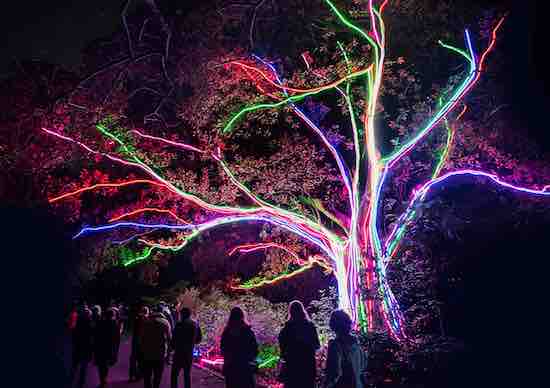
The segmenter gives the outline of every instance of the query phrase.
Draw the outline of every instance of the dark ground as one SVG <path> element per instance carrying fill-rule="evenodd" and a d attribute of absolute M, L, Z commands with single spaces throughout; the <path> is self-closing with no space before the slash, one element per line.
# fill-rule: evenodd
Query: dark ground
<path fill-rule="evenodd" d="M 129 358 L 130 348 L 129 341 L 125 340 L 121 345 L 118 363 L 111 369 L 109 379 L 108 388 L 139 388 L 143 387 L 143 381 L 128 383 L 128 376 Z M 192 383 L 193 387 L 215 388 L 220 388 L 224 387 L 224 383 L 222 379 L 198 368 L 194 368 L 192 372 Z M 88 378 L 85 388 L 97 388 L 99 383 L 96 366 L 90 366 L 88 372 Z M 161 388 L 170 388 L 170 379 L 171 367 L 167 366 L 164 371 Z M 179 387 L 183 387 L 183 379 L 180 374 Z"/>

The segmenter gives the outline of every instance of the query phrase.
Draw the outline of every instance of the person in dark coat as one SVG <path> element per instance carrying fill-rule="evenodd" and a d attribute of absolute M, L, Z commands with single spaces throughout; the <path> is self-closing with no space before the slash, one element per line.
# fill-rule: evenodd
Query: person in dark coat
<path fill-rule="evenodd" d="M 144 323 L 148 318 L 150 312 L 148 306 L 143 306 L 137 314 L 133 326 L 133 332 L 131 342 L 130 366 L 129 375 L 129 381 L 136 381 L 142 379 L 143 363 L 143 353 L 141 347 L 141 339 Z"/>
<path fill-rule="evenodd" d="M 86 307 L 82 311 L 78 316 L 72 335 L 72 342 L 73 346 L 72 357 L 71 380 L 71 384 L 73 383 L 77 372 L 79 376 L 77 384 L 78 387 L 84 387 L 88 366 L 92 359 L 93 355 L 93 336 L 92 315 L 92 311 Z"/>
<path fill-rule="evenodd" d="M 234 307 L 231 311 L 227 324 L 222 334 L 220 347 L 222 356 L 224 357 L 223 374 L 225 377 L 226 388 L 255 388 L 256 359 L 258 352 L 258 346 L 255 335 L 250 326 L 246 321 L 244 311 L 239 307 Z"/>
<path fill-rule="evenodd" d="M 118 360 L 118 351 L 120 344 L 120 327 L 117 321 L 115 312 L 111 309 L 107 309 L 103 318 L 97 324 L 95 329 L 94 344 L 94 358 L 99 372 L 100 386 L 105 387 L 107 382 L 108 374 L 110 368 L 115 365 Z"/>
<path fill-rule="evenodd" d="M 144 322 L 143 328 L 140 339 L 143 358 L 143 366 L 144 388 L 159 388 L 164 370 L 168 350 L 171 340 L 171 334 L 169 322 L 164 317 L 162 313 L 152 313 L 151 317 Z"/>
<path fill-rule="evenodd" d="M 336 338 L 329 341 L 325 373 L 326 379 L 324 388 L 363 388 L 366 386 L 365 381 L 365 376 L 367 365 L 367 353 L 363 350 L 355 336 L 351 334 L 352 321 L 348 314 L 342 310 L 336 310 L 331 315 L 329 325 L 332 331 L 336 334 Z"/>
<path fill-rule="evenodd" d="M 202 333 L 200 328 L 197 323 L 190 319 L 191 311 L 187 308 L 182 308 L 181 313 L 181 320 L 176 324 L 172 340 L 172 347 L 174 350 L 174 354 L 171 377 L 171 388 L 177 388 L 178 384 L 177 382 L 180 371 L 183 370 L 184 382 L 184 388 L 191 388 L 191 369 L 193 357 L 194 346 L 202 341 Z"/>
<path fill-rule="evenodd" d="M 282 360 L 285 364 L 284 381 L 284 388 L 312 388 L 315 386 L 316 373 L 316 364 L 315 353 L 320 347 L 320 343 L 315 325 L 311 322 L 306 312 L 302 303 L 298 301 L 292 301 L 289 306 L 289 318 L 278 337 Z"/>

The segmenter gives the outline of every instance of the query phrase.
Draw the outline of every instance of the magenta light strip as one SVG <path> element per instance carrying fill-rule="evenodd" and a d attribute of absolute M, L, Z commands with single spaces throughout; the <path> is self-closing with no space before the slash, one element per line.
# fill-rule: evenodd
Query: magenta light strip
<path fill-rule="evenodd" d="M 417 202 L 424 200 L 428 192 L 437 185 L 440 184 L 450 178 L 457 176 L 476 176 L 488 178 L 498 185 L 520 192 L 528 194 L 550 197 L 550 191 L 545 191 L 550 185 L 545 186 L 542 190 L 533 189 L 511 184 L 502 180 L 497 175 L 482 171 L 469 169 L 465 169 L 463 170 L 453 171 L 427 182 L 416 190 L 413 193 L 407 209 L 395 224 L 391 232 L 388 236 L 384 245 L 386 250 L 391 244 L 395 243 L 395 239 L 398 234 L 399 229 L 410 216 L 413 211 Z"/>
<path fill-rule="evenodd" d="M 136 134 L 141 137 L 149 139 L 163 142 L 174 146 L 201 153 L 204 153 L 205 151 L 190 145 L 169 140 L 159 137 L 144 134 L 141 132 L 137 130 L 133 130 L 129 132 L 131 132 Z"/>

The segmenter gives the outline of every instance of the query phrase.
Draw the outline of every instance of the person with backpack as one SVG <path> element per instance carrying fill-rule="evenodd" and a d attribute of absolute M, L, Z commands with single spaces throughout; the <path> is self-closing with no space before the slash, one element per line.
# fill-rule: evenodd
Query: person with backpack
<path fill-rule="evenodd" d="M 316 328 L 309 318 L 302 303 L 298 301 L 292 301 L 289 306 L 289 318 L 279 335 L 279 344 L 281 351 L 281 369 L 280 378 L 284 384 L 284 388 L 314 388 L 316 377 L 316 351 L 320 348 L 320 344 Z"/>
<path fill-rule="evenodd" d="M 244 311 L 239 307 L 234 307 L 231 311 L 226 326 L 223 331 L 220 344 L 221 353 L 224 358 L 223 373 L 225 380 L 226 388 L 255 388 L 255 374 L 257 370 L 256 359 L 258 352 L 258 345 L 255 335 L 250 326 L 246 321 Z"/>
<path fill-rule="evenodd" d="M 171 376 L 171 388 L 177 388 L 179 374 L 183 369 L 184 383 L 184 388 L 191 388 L 191 371 L 193 356 L 194 346 L 202 341 L 202 333 L 198 324 L 191 319 L 191 311 L 187 308 L 182 308 L 180 313 L 181 319 L 175 326 L 172 342 L 172 346 L 174 353 Z"/>
<path fill-rule="evenodd" d="M 160 312 L 156 312 L 148 319 L 144 322 L 140 340 L 142 355 L 142 359 L 144 383 L 144 388 L 159 388 L 161 382 L 166 360 L 168 349 L 171 339 L 171 333 L 169 323 Z"/>
<path fill-rule="evenodd" d="M 360 345 L 356 337 L 351 334 L 352 322 L 348 314 L 342 310 L 336 310 L 331 315 L 329 323 L 331 330 L 335 333 L 336 337 L 329 341 L 325 374 L 326 374 L 325 388 L 365 388 L 364 376 L 366 371 L 367 363 L 367 355 Z"/>

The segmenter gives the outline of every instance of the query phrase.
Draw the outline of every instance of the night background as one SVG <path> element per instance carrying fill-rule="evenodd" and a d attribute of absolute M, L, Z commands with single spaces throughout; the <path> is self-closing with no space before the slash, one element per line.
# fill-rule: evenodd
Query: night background
<path fill-rule="evenodd" d="M 345 197 L 329 152 L 314 153 L 323 147 L 288 108 L 279 114 L 258 113 L 237 123 L 230 138 L 218 134 L 232 113 L 262 101 L 247 71 L 226 67 L 229 61 L 249 59 L 251 53 L 271 59 L 293 87 L 307 88 L 326 83 L 306 73 L 301 55 L 307 52 L 316 68 L 332 81 L 347 75 L 335 39 L 342 40 L 357 69 L 369 64 L 360 58 L 365 47 L 353 43 L 320 0 L 270 2 L 252 43 L 248 27 L 256 1 L 156 1 L 158 13 L 151 11 L 147 1 L 131 1 L 128 10 L 132 36 L 143 36 L 143 48 L 134 42 L 135 57 L 162 50 L 167 26 L 173 31 L 171 56 L 162 63 L 144 60 L 122 72 L 101 70 L 127 55 L 128 46 L 120 15 L 127 1 L 13 1 L 0 24 L 5 42 L 0 65 L 0 94 L 5 106 L 0 116 L 0 197 L 4 266 L 4 307 L 12 386 L 63 386 L 70 361 L 65 320 L 74 304 L 81 300 L 104 305 L 116 300 L 129 305 L 176 297 L 184 289 L 200 290 L 202 302 L 219 291 L 227 301 L 265 305 L 258 322 L 271 314 L 269 305 L 287 304 L 294 299 L 302 300 L 319 320 L 335 297 L 336 278 L 318 265 L 286 282 L 246 291 L 234 287 L 294 272 L 300 267 L 283 253 L 261 250 L 239 256 L 226 253 L 240 244 L 275 241 L 305 257 L 322 254 L 318 248 L 267 224 L 253 222 L 221 227 L 190 241 L 184 249 L 170 253 L 160 252 L 140 262 L 137 258 L 148 248 L 119 242 L 131 237 L 130 231 L 96 234 L 72 239 L 83 227 L 103 224 L 138 207 L 165 207 L 198 224 L 212 215 L 143 185 L 134 190 L 88 191 L 77 198 L 51 203 L 51 198 L 87 185 L 151 177 L 91 155 L 41 132 L 44 126 L 123 159 L 129 156 L 99 134 L 81 135 L 81 128 L 92 128 L 97 124 L 115 127 L 117 136 L 129 140 L 129 127 L 187 144 L 197 144 L 214 153 L 214 144 L 221 144 L 229 166 L 262 197 L 308 215 L 319 213 L 302 196 L 335 203 Z M 508 190 L 481 178 L 461 177 L 430 192 L 398 248 L 394 265 L 388 276 L 417 345 L 401 345 L 381 329 L 365 340 L 371 347 L 371 387 L 474 387 L 508 383 L 535 386 L 545 374 L 548 346 L 547 321 L 549 258 L 546 242 L 550 236 L 550 197 Z M 390 1 L 387 7 L 389 43 L 386 61 L 406 61 L 387 70 L 390 86 L 383 90 L 377 124 L 381 154 L 390 155 L 396 138 L 411 135 L 408 128 L 426 122 L 438 95 L 447 95 L 458 81 L 447 81 L 464 73 L 463 58 L 445 54 L 436 44 L 443 30 L 450 33 L 441 39 L 463 48 L 461 31 L 465 26 L 486 39 L 475 41 L 480 52 L 488 41 L 490 29 L 503 15 L 507 16 L 487 61 L 487 72 L 464 100 L 469 107 L 457 128 L 456 153 L 444 172 L 469 168 L 490 171 L 509 183 L 542 191 L 550 182 L 550 135 L 546 116 L 550 103 L 545 57 L 548 35 L 542 1 L 450 1 L 447 9 L 436 1 Z M 211 159 L 182 156 L 149 140 L 131 144 L 144 146 L 140 158 L 166 171 L 166 175 L 213 204 L 249 206 L 251 202 L 231 188 L 231 182 Z M 434 150 L 444 144 L 443 130 L 418 148 L 418 156 L 398 165 L 384 194 L 381 229 L 386 233 L 404 210 L 413 190 L 429 178 Z M 296 103 L 337 141 L 349 166 L 353 163 L 349 134 L 338 138 L 334 125 L 347 118 L 344 105 L 336 93 Z M 181 236 L 158 230 L 151 235 L 163 244 L 181 243 Z M 342 204 L 326 207 L 338 217 L 347 210 Z M 354 8 L 353 1 L 335 1 L 341 10 Z M 138 219 L 158 222 L 168 220 L 160 215 Z M 138 28 L 149 18 L 149 35 Z M 143 86 L 160 92 L 132 93 Z M 433 34 L 425 39 L 407 39 L 426 32 Z M 365 29 L 369 18 L 355 19 Z M 321 216 L 334 231 L 339 226 Z M 156 109 L 162 118 L 145 114 Z M 278 97 L 275 87 L 262 85 Z M 83 80 L 99 71 L 97 79 Z M 404 96 L 393 90 L 406 88 Z M 461 105 L 450 116 L 457 118 Z M 316 43 L 328 50 L 313 49 Z M 179 173 L 186 169 L 197 175 Z"/>

